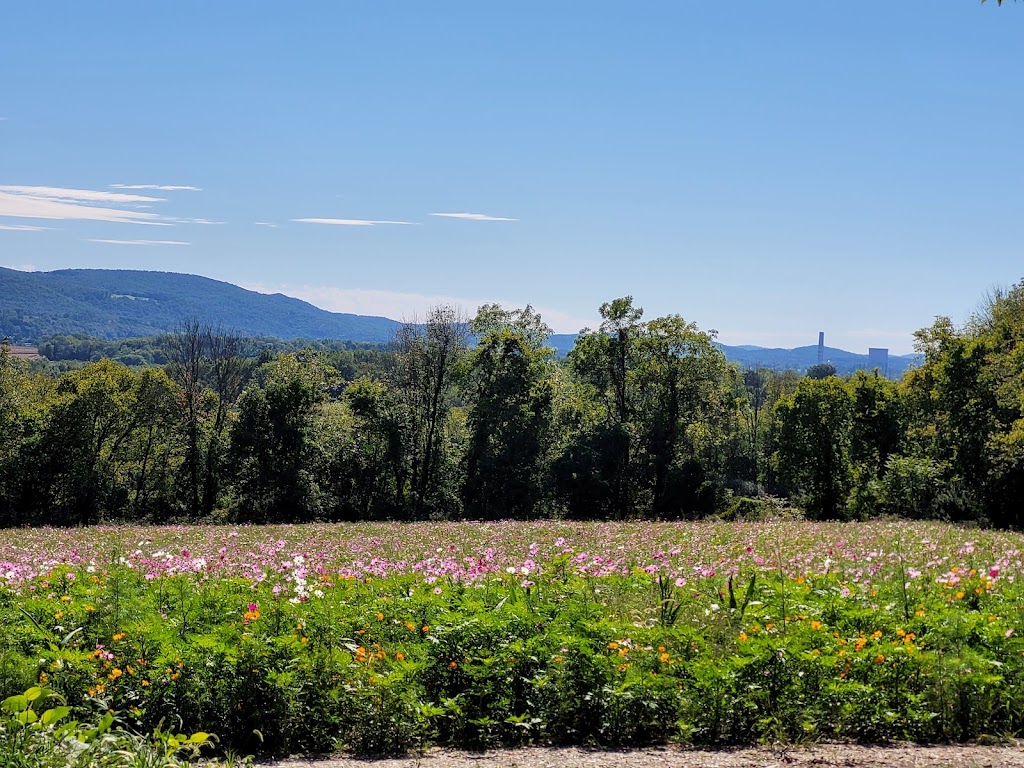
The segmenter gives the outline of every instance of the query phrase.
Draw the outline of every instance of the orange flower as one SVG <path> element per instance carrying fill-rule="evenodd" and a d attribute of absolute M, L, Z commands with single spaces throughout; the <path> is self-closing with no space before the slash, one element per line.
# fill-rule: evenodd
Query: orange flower
<path fill-rule="evenodd" d="M 454 660 L 449 663 L 449 667 L 454 670 L 458 667 L 458 664 Z"/>
<path fill-rule="evenodd" d="M 878 654 L 873 660 L 875 664 L 879 664 L 884 663 L 885 659 L 884 655 L 880 654 Z"/>
<path fill-rule="evenodd" d="M 748 635 L 744 632 L 740 632 L 738 638 L 739 642 L 744 642 L 748 640 Z"/>
<path fill-rule="evenodd" d="M 816 631 L 821 629 L 822 623 L 816 620 L 812 620 L 810 623 L 811 629 Z"/>
<path fill-rule="evenodd" d="M 383 621 L 384 619 L 384 615 L 382 612 L 378 612 L 376 615 L 377 620 L 379 621 Z"/>
<path fill-rule="evenodd" d="M 396 652 L 395 657 L 396 661 L 404 661 L 405 659 L 405 655 L 401 652 Z"/>

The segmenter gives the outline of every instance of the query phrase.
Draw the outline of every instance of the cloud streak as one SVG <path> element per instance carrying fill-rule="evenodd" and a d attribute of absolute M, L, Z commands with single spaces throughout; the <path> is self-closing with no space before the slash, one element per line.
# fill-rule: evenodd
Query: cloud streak
<path fill-rule="evenodd" d="M 177 218 L 143 210 L 151 207 L 151 203 L 165 202 L 164 198 L 129 192 L 38 186 L 12 185 L 0 185 L 0 217 L 60 220 L 79 220 L 171 226 L 178 224 L 216 224 L 223 223 L 201 218 Z"/>
<path fill-rule="evenodd" d="M 176 191 L 202 191 L 202 189 L 191 185 L 173 185 L 141 184 L 132 185 L 124 184 L 111 184 L 110 187 L 118 189 L 141 190 Z"/>
<path fill-rule="evenodd" d="M 479 213 L 459 212 L 443 212 L 439 213 L 431 213 L 432 216 L 477 221 L 506 221 L 504 222 L 518 221 L 518 219 L 512 218 L 491 216 L 486 214 Z"/>
<path fill-rule="evenodd" d="M 0 224 L 0 230 L 15 231 L 44 231 L 52 228 L 29 225 L 8 225 Z"/>
<path fill-rule="evenodd" d="M 107 244 L 124 245 L 147 246 L 188 246 L 192 243 L 182 241 L 168 240 L 149 240 L 141 239 L 131 240 L 109 239 L 89 239 L 88 242 Z"/>
<path fill-rule="evenodd" d="M 362 226 L 393 225 L 414 225 L 414 222 L 387 220 L 344 219 L 337 218 L 298 218 L 290 220 L 294 222 L 343 226 Z"/>
<path fill-rule="evenodd" d="M 264 227 L 273 228 L 280 228 L 279 224 L 268 222 L 258 221 L 253 224 Z"/>

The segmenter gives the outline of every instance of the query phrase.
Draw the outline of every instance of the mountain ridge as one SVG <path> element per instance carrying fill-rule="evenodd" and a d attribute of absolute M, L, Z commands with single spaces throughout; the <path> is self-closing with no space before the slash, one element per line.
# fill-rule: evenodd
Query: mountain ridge
<path fill-rule="evenodd" d="M 26 272 L 0 267 L 0 336 L 8 336 L 16 343 L 36 343 L 47 335 L 80 333 L 107 340 L 158 335 L 175 330 L 186 319 L 197 318 L 206 324 L 223 326 L 243 335 L 387 343 L 402 323 L 386 317 L 331 312 L 282 293 L 264 294 L 213 278 L 174 272 L 138 270 L 69 269 L 46 272 Z M 750 367 L 803 370 L 817 362 L 817 345 L 787 349 L 741 345 L 733 346 L 716 343 L 729 360 Z M 826 357 L 841 374 L 867 368 L 867 356 L 827 346 Z M 899 376 L 916 359 L 914 355 L 889 356 L 889 376 Z M 554 334 L 548 342 L 561 354 L 567 354 L 576 340 L 577 334 Z"/>

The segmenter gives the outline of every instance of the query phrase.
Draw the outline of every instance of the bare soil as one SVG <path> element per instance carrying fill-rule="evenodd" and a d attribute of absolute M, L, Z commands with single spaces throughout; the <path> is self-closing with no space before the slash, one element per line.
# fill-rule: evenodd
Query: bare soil
<path fill-rule="evenodd" d="M 995 746 L 963 745 L 922 746 L 908 745 L 889 746 L 824 745 L 790 748 L 764 748 L 710 751 L 672 747 L 625 751 L 593 750 L 574 748 L 529 748 L 481 752 L 465 752 L 439 749 L 399 758 L 374 758 L 334 757 L 315 759 L 290 759 L 271 763 L 282 768 L 550 768 L 746 768 L 913 768 L 1024 768 L 1024 744 Z"/>

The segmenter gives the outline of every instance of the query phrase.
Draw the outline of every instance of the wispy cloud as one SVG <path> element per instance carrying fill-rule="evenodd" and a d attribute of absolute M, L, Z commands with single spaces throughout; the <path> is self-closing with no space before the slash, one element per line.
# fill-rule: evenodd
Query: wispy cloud
<path fill-rule="evenodd" d="M 414 222 L 386 220 L 346 219 L 332 218 L 297 218 L 290 220 L 294 222 L 320 224 L 343 226 L 366 226 L 389 225 L 413 225 Z"/>
<path fill-rule="evenodd" d="M 279 228 L 280 226 L 279 224 L 268 222 L 257 221 L 255 224 L 257 226 L 261 226 L 271 228 Z"/>
<path fill-rule="evenodd" d="M 10 225 L 0 224 L 0 230 L 17 231 L 44 231 L 52 228 L 39 226 L 25 225 Z"/>
<path fill-rule="evenodd" d="M 39 186 L 7 185 L 0 185 L 0 192 L 34 198 L 75 202 L 131 203 L 142 202 L 162 202 L 163 198 L 98 190 L 92 190 Z"/>
<path fill-rule="evenodd" d="M 491 303 L 498 303 L 508 308 L 521 308 L 525 306 L 524 302 L 509 301 L 498 298 L 471 298 L 446 295 L 371 289 L 359 289 L 313 286 L 242 284 L 245 288 L 262 293 L 280 293 L 301 299 L 328 311 L 386 317 L 398 320 L 424 318 L 430 309 L 439 305 L 449 305 L 461 308 L 468 316 L 472 316 L 480 305 Z M 578 318 L 560 310 L 541 307 L 533 307 L 557 333 L 575 333 L 583 327 L 594 324 L 594 320 Z"/>
<path fill-rule="evenodd" d="M 132 185 L 124 184 L 111 184 L 110 187 L 120 189 L 143 190 L 176 191 L 202 191 L 201 188 L 189 185 L 173 185 L 141 184 Z"/>
<path fill-rule="evenodd" d="M 222 223 L 203 218 L 177 218 L 139 209 L 152 207 L 148 204 L 165 202 L 164 198 L 128 192 L 40 186 L 0 185 L 0 217 L 60 220 L 83 220 L 168 226 L 179 224 L 217 224 Z"/>
<path fill-rule="evenodd" d="M 168 240 L 147 240 L 141 239 L 131 240 L 109 239 L 90 239 L 87 241 L 96 243 L 122 245 L 147 246 L 188 246 L 192 243 L 182 241 Z"/>
<path fill-rule="evenodd" d="M 491 216 L 486 214 L 479 213 L 459 212 L 449 212 L 447 213 L 431 213 L 432 216 L 478 221 L 518 221 L 518 219 L 512 218 Z"/>

